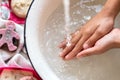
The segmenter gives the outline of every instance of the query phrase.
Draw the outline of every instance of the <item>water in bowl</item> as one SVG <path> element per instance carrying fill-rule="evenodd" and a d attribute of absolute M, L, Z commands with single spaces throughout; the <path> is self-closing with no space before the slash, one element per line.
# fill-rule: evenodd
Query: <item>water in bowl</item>
<path fill-rule="evenodd" d="M 74 59 L 69 61 L 65 61 L 60 58 L 59 55 L 60 51 L 61 51 L 58 47 L 59 43 L 66 37 L 66 31 L 64 25 L 65 25 L 64 16 L 64 10 L 63 5 L 61 5 L 55 10 L 49 18 L 45 26 L 41 32 L 40 30 L 41 35 L 40 39 L 41 47 L 41 52 L 43 53 L 43 57 L 44 57 L 49 66 L 53 71 L 60 79 L 61 80 L 119 80 L 120 78 L 119 73 L 120 75 L 120 69 L 119 71 L 120 65 L 120 50 L 116 49 L 109 51 L 104 54 L 97 56 L 98 55 L 79 59 Z M 71 20 L 70 24 L 69 29 L 71 33 L 73 32 L 84 24 L 92 17 L 101 10 L 102 7 L 105 1 L 106 0 L 71 0 L 70 11 Z M 119 18 L 117 22 L 119 22 L 120 21 Z"/>

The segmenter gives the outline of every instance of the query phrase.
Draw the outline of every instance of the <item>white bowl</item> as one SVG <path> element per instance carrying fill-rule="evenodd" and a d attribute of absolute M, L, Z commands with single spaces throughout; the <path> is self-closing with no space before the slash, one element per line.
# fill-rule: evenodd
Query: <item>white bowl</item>
<path fill-rule="evenodd" d="M 25 34 L 26 45 L 28 53 L 29 56 L 34 67 L 38 73 L 43 79 L 44 80 L 120 80 L 120 75 L 119 77 L 120 71 L 120 49 L 116 49 L 112 50 L 109 51 L 104 54 L 97 56 L 92 56 L 84 58 L 78 60 L 76 59 L 68 61 L 63 61 L 59 56 L 60 49 L 57 46 L 61 40 L 62 41 L 64 38 L 64 17 L 63 13 L 62 0 L 34 0 L 34 1 L 29 12 L 26 23 Z M 72 21 L 70 29 L 73 31 L 78 27 L 75 26 L 81 25 L 89 19 L 94 15 L 101 9 L 101 5 L 106 1 L 104 0 L 80 0 L 84 2 L 85 3 L 80 3 L 80 1 L 78 0 L 71 0 L 71 13 Z M 119 17 L 116 21 L 116 26 L 117 28 L 120 21 Z"/>

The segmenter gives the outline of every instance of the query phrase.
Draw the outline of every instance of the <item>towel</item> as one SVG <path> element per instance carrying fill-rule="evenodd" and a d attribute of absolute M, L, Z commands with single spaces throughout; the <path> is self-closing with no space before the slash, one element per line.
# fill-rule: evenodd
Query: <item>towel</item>
<path fill-rule="evenodd" d="M 9 79 L 13 79 L 12 78 L 16 73 L 17 75 L 17 77 L 22 78 L 19 80 L 42 80 L 34 70 L 29 61 L 24 58 L 21 54 L 16 54 L 15 56 L 11 57 L 9 61 L 6 61 L 6 64 L 4 60 L 3 62 L 3 59 L 0 55 L 0 71 L 1 77 L 0 75 L 0 80 L 5 78 L 3 77 L 7 75 L 8 76 L 9 74 Z M 33 77 L 36 79 L 31 79 Z M 12 74 L 13 71 L 14 73 L 14 75 L 13 72 Z"/>
<path fill-rule="evenodd" d="M 8 74 L 15 70 L 15 72 L 19 73 L 19 70 L 23 72 L 23 74 L 26 74 L 25 70 L 26 71 L 32 72 L 33 76 L 38 80 L 42 80 L 35 71 L 32 66 L 26 53 L 24 46 L 24 28 L 23 26 L 25 22 L 25 19 L 22 19 L 16 16 L 11 10 L 10 4 L 11 0 L 0 0 L 0 30 L 4 28 L 5 28 L 6 21 L 7 22 L 12 22 L 14 23 L 16 28 L 15 27 L 15 31 L 19 34 L 20 40 L 19 38 L 20 45 L 17 47 L 19 47 L 16 51 L 12 51 L 12 52 L 8 50 L 5 50 L 1 48 L 0 47 L 0 80 L 14 80 L 12 79 L 13 75 L 9 75 L 12 77 L 9 79 L 1 79 L 2 78 L 6 76 L 4 76 L 7 72 Z M 35 80 L 30 76 L 26 76 L 20 79 L 21 80 Z M 0 34 L 0 38 L 1 40 L 1 36 Z M 20 75 L 19 78 L 21 75 L 20 73 Z"/>

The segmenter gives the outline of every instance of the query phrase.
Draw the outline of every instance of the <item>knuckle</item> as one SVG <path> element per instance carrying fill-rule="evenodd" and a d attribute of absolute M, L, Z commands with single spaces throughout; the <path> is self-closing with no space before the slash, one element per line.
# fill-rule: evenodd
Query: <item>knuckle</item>
<path fill-rule="evenodd" d="M 79 53 L 80 51 L 81 50 L 77 47 L 75 47 L 72 51 L 72 53 L 76 54 L 75 55 Z"/>
<path fill-rule="evenodd" d="M 70 45 L 73 47 L 77 44 L 75 42 Z"/>
<path fill-rule="evenodd" d="M 75 45 L 76 44 L 79 42 L 80 38 L 79 34 L 78 36 L 74 37 L 75 38 L 71 40 L 71 43 Z"/>
<path fill-rule="evenodd" d="M 71 47 L 72 46 L 76 45 L 76 41 L 72 41 L 71 43 Z"/>
<path fill-rule="evenodd" d="M 90 39 L 86 42 L 88 45 L 92 45 L 94 41 L 92 40 L 94 39 Z"/>
<path fill-rule="evenodd" d="M 87 29 L 84 31 L 84 35 L 91 35 L 91 31 Z"/>
<path fill-rule="evenodd" d="M 81 44 L 78 43 L 75 47 L 75 51 L 76 49 L 78 51 L 79 49 L 79 51 L 83 48 Z"/>
<path fill-rule="evenodd" d="M 76 43 L 76 41 L 74 40 L 71 41 L 71 46 L 74 46 Z"/>
<path fill-rule="evenodd" d="M 81 50 L 80 49 L 80 45 L 76 45 L 75 47 L 75 51 Z"/>
<path fill-rule="evenodd" d="M 75 55 L 78 54 L 79 50 L 75 49 L 71 52 Z"/>
<path fill-rule="evenodd" d="M 100 36 L 104 34 L 103 30 L 97 30 L 96 32 L 98 36 Z"/>

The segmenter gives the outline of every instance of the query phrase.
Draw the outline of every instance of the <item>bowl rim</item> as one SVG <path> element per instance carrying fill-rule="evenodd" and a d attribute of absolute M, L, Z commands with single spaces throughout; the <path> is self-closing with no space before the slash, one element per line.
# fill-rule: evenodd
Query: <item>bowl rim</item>
<path fill-rule="evenodd" d="M 25 25 L 24 25 L 24 44 L 25 44 L 25 49 L 26 49 L 26 52 L 29 59 L 30 60 L 31 65 L 33 68 L 37 73 L 39 77 L 40 78 L 44 80 L 52 79 L 52 80 L 61 80 L 49 69 L 49 67 L 46 66 L 47 64 L 44 63 L 44 64 L 42 63 L 42 66 L 44 66 L 44 67 L 42 67 L 42 69 L 41 68 L 39 69 L 40 71 L 38 71 L 38 68 L 36 68 L 36 65 L 33 63 L 33 60 L 31 59 L 30 53 L 28 48 L 28 45 L 27 45 L 28 43 L 26 35 L 27 36 L 27 20 L 28 20 L 28 17 L 32 7 L 32 9 L 35 2 L 39 3 L 38 2 L 39 0 L 37 1 L 37 0 L 33 0 L 30 6 L 27 13 L 27 16 L 26 17 Z M 47 68 L 47 70 L 45 70 L 45 68 Z M 56 0 L 54 0 L 55 2 Z M 42 1 L 42 0 L 41 0 Z M 44 0 L 43 0 L 44 1 Z M 58 0 L 59 1 L 59 0 Z M 44 69 L 44 70 L 43 70 Z M 47 72 L 48 72 L 48 73 Z"/>

